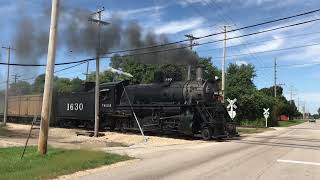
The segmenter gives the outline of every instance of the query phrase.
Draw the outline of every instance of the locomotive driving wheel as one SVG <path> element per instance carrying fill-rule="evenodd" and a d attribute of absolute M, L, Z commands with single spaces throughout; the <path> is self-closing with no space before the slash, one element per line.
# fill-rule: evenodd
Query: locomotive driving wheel
<path fill-rule="evenodd" d="M 207 127 L 203 127 L 202 132 L 201 130 L 201 135 L 204 140 L 210 140 L 212 137 L 212 130 L 211 129 Z"/>

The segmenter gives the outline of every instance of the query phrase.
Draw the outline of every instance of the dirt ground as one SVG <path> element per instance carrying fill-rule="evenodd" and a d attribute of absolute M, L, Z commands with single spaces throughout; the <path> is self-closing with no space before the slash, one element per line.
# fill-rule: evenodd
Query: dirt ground
<path fill-rule="evenodd" d="M 55 147 L 72 148 L 100 149 L 126 147 L 141 146 L 148 147 L 157 146 L 176 145 L 183 144 L 198 143 L 202 140 L 191 140 L 180 138 L 163 137 L 153 136 L 146 136 L 148 140 L 145 143 L 143 137 L 139 134 L 135 133 L 131 133 L 105 132 L 101 132 L 102 136 L 100 137 L 91 137 L 84 135 L 77 135 L 77 132 L 84 133 L 88 131 L 81 129 L 50 128 L 49 133 L 49 137 L 48 144 Z M 8 132 L 5 136 L 0 136 L 0 147 L 19 146 L 24 145 L 28 135 L 30 129 L 30 125 L 7 123 Z M 36 145 L 38 137 L 39 129 L 32 129 L 31 137 L 29 141 L 29 145 Z"/>

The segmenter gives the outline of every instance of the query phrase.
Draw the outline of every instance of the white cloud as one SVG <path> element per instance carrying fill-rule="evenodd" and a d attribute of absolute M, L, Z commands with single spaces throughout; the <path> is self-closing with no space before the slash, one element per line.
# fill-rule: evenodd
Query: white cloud
<path fill-rule="evenodd" d="M 186 6 L 190 4 L 195 4 L 200 3 L 201 5 L 205 5 L 211 1 L 212 0 L 178 0 L 177 2 L 179 5 Z"/>
<path fill-rule="evenodd" d="M 278 36 L 274 36 L 274 40 L 270 41 L 267 42 L 261 45 L 256 46 L 254 47 L 250 47 L 250 48 L 243 51 L 243 53 L 253 53 L 258 52 L 269 51 L 277 49 L 281 47 L 284 43 L 284 39 L 280 39 L 282 38 Z"/>
<path fill-rule="evenodd" d="M 191 34 L 196 37 L 200 37 L 205 36 L 212 33 L 212 30 L 209 28 L 198 28 L 196 29 L 191 31 Z"/>
<path fill-rule="evenodd" d="M 133 9 L 118 11 L 113 12 L 115 13 L 123 17 L 123 18 L 127 18 L 134 17 L 141 15 L 145 15 L 149 13 L 159 13 L 160 11 L 161 10 L 167 7 L 167 5 L 160 5 L 162 6 L 158 5 L 160 6 L 153 6 L 141 8 L 135 9 Z"/>
<path fill-rule="evenodd" d="M 163 25 L 161 25 L 155 29 L 155 33 L 158 34 L 173 34 L 188 30 L 193 29 L 202 25 L 205 21 L 205 19 L 203 18 L 193 18 L 184 20 L 176 21 L 172 21 Z"/>
<path fill-rule="evenodd" d="M 296 50 L 291 53 L 287 53 L 286 55 L 282 56 L 281 57 L 282 60 L 293 62 L 291 61 L 297 61 L 301 62 L 310 63 L 320 62 L 320 45 L 314 45 L 316 46 L 311 46 L 303 48 L 301 48 L 298 50 Z M 299 67 L 308 67 L 313 65 L 311 63 L 310 65 L 306 65 L 296 66 Z M 311 44 L 310 42 L 309 44 Z"/>
<path fill-rule="evenodd" d="M 194 4 L 198 4 L 204 6 L 206 6 L 211 3 L 231 3 L 239 5 L 243 7 L 252 6 L 262 6 L 269 9 L 272 8 L 279 8 L 291 4 L 301 2 L 297 0 L 280 0 L 282 1 L 276 0 L 178 0 L 176 1 L 179 5 L 184 6 L 186 6 Z"/>
<path fill-rule="evenodd" d="M 235 63 L 236 64 L 240 66 L 241 65 L 248 65 L 249 63 L 243 60 L 236 60 Z"/>
<path fill-rule="evenodd" d="M 319 61 L 320 53 L 320 45 L 315 45 L 317 46 L 310 46 L 306 48 L 305 47 L 304 53 L 303 53 L 306 58 L 313 61 Z M 314 60 L 317 59 L 319 60 Z"/>

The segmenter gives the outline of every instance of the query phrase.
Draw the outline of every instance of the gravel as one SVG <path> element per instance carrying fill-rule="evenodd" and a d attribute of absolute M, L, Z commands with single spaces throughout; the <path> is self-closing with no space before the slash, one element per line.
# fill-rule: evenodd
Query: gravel
<path fill-rule="evenodd" d="M 144 139 L 141 135 L 137 134 L 130 133 L 126 134 L 117 132 L 101 132 L 103 136 L 99 137 L 92 137 L 80 135 L 77 136 L 76 132 L 81 132 L 85 133 L 87 130 L 78 129 L 54 128 L 50 128 L 49 133 L 49 144 L 55 146 L 61 146 L 65 148 L 83 148 L 96 149 L 108 147 L 125 147 L 134 146 L 142 144 L 145 146 L 155 146 L 172 145 L 187 144 L 195 142 L 199 142 L 197 140 L 178 139 L 169 137 L 146 136 L 148 140 L 145 144 Z M 23 145 L 27 137 L 28 133 L 30 129 L 30 125 L 16 124 L 12 123 L 8 123 L 8 127 L 9 133 L 5 136 L 0 137 L 0 147 Z M 36 145 L 37 141 L 39 129 L 34 129 L 31 136 L 30 140 L 30 144 Z"/>

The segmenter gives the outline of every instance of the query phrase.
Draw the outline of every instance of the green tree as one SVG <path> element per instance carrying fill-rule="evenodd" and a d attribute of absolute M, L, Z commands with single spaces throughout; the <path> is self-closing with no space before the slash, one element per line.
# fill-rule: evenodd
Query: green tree
<path fill-rule="evenodd" d="M 30 94 L 32 91 L 32 85 L 29 83 L 25 81 L 19 81 L 15 83 L 11 83 L 10 86 L 9 91 L 9 95 L 19 95 Z"/>
<path fill-rule="evenodd" d="M 40 74 L 42 75 L 37 76 L 33 84 L 33 92 L 36 93 L 43 93 L 45 80 L 45 74 Z"/>
<path fill-rule="evenodd" d="M 77 77 L 71 80 L 71 92 L 76 92 L 82 90 L 84 81 Z"/>
<path fill-rule="evenodd" d="M 213 80 L 215 79 L 215 75 L 216 76 L 219 78 L 221 78 L 221 71 L 216 68 L 218 67 L 215 67 L 212 63 L 212 58 L 210 57 L 200 57 L 199 60 L 199 65 L 200 63 L 203 67 L 204 65 L 204 79 Z"/>
<path fill-rule="evenodd" d="M 256 76 L 255 71 L 253 65 L 242 65 L 230 64 L 227 70 L 226 79 L 226 98 L 232 99 L 237 98 L 238 112 L 237 119 L 245 119 L 254 120 L 259 117 L 258 112 L 262 111 L 261 110 L 258 102 L 264 102 L 261 100 L 262 96 L 260 93 L 258 93 L 252 79 Z"/>
<path fill-rule="evenodd" d="M 53 87 L 55 92 L 63 93 L 67 93 L 80 91 L 83 87 L 83 80 L 79 79 L 78 77 L 73 79 L 65 78 L 60 78 L 56 76 L 54 78 L 54 83 Z M 33 93 L 43 93 L 44 86 L 45 80 L 45 74 L 42 74 L 37 77 L 32 85 L 33 87 Z"/>

